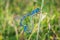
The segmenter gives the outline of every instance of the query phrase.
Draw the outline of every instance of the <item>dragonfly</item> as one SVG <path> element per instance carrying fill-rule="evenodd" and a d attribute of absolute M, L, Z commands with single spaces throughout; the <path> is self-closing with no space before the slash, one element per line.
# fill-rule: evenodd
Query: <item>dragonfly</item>
<path fill-rule="evenodd" d="M 20 26 L 24 27 L 24 32 L 26 32 L 28 28 L 28 27 L 25 23 L 25 25 L 21 22 L 25 21 L 23 20 L 29 16 L 33 16 L 39 12 L 40 12 L 40 8 L 35 8 L 37 9 L 32 10 L 32 12 L 25 15 L 21 18 L 20 22 Z M 31 31 L 32 31 L 32 30 L 31 29 Z"/>

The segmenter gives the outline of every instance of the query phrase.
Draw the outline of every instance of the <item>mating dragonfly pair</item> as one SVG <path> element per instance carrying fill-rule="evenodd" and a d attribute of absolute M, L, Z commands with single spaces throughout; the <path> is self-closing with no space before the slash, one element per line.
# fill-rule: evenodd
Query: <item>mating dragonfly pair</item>
<path fill-rule="evenodd" d="M 25 18 L 29 16 L 32 16 L 38 13 L 40 10 L 41 9 L 37 8 L 33 10 L 32 11 L 32 12 L 25 15 L 21 18 L 20 23 L 20 27 L 21 25 L 24 29 L 24 32 L 26 32 L 28 28 L 28 26 L 27 25 L 22 23 Z M 32 31 L 31 29 L 30 32 Z"/>

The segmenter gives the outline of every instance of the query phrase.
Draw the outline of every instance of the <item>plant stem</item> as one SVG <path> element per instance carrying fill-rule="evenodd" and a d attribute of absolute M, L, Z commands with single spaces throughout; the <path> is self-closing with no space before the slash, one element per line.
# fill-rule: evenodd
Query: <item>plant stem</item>
<path fill-rule="evenodd" d="M 16 25 L 14 28 L 15 28 L 16 35 L 16 39 L 18 40 L 18 33 Z"/>
<path fill-rule="evenodd" d="M 39 32 L 41 25 L 41 16 L 44 3 L 44 0 L 42 0 L 41 9 L 41 13 L 40 14 L 38 26 L 37 35 L 37 40 L 40 38 L 38 38 L 39 36 Z"/>

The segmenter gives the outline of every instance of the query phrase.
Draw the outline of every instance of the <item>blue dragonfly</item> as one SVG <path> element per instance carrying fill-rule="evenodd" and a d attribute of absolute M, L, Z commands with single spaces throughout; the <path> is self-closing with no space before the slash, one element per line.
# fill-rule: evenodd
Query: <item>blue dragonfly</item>
<path fill-rule="evenodd" d="M 21 18 L 20 22 L 20 26 L 24 27 L 24 32 L 26 32 L 28 28 L 28 27 L 25 23 L 25 25 L 22 23 L 25 18 L 29 16 L 33 16 L 39 12 L 40 10 L 41 9 L 37 8 L 33 10 L 32 11 L 32 12 L 25 15 Z M 31 29 L 30 33 L 32 31 Z"/>

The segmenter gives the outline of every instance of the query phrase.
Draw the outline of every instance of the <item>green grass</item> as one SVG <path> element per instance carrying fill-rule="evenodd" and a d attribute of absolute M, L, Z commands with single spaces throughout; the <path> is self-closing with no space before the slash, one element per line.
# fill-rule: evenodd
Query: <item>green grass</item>
<path fill-rule="evenodd" d="M 43 20 L 41 18 L 39 18 L 39 14 L 37 14 L 32 17 L 33 18 L 33 20 L 31 20 L 31 18 L 29 17 L 26 18 L 26 20 L 24 20 L 23 24 L 28 24 L 28 29 L 30 29 L 31 28 L 31 25 L 30 25 L 31 24 L 30 21 L 33 21 L 34 22 L 34 28 L 33 28 L 32 33 L 23 32 L 23 27 L 20 26 L 20 20 L 22 16 L 24 15 L 31 12 L 33 9 L 34 8 L 33 1 L 29 0 L 26 1 L 24 0 L 24 1 L 21 1 L 21 0 L 14 0 L 12 1 L 12 0 L 0 0 L 0 40 L 4 39 L 3 40 L 20 40 L 20 39 L 23 40 L 24 39 L 24 40 L 37 40 L 38 22 L 39 22 L 39 19 L 40 19 L 41 22 L 40 22 L 40 30 L 39 30 L 38 40 L 53 40 L 56 37 L 57 40 L 60 40 L 60 12 L 59 12 L 60 10 L 57 10 L 58 8 L 57 7 L 59 7 L 59 4 L 58 4 L 59 3 L 58 1 L 59 1 L 59 0 L 56 1 L 56 0 L 54 1 L 54 0 L 52 1 L 52 0 L 50 1 L 50 0 L 47 0 L 46 1 L 44 0 L 43 7 L 42 10 L 40 10 L 40 13 L 41 13 L 41 11 L 42 11 L 42 14 L 44 14 L 42 17 L 44 17 L 44 15 L 46 15 L 46 17 Z M 42 0 L 37 0 L 37 7 L 39 7 L 41 9 Z M 16 20 L 17 15 L 19 18 Z M 58 2 L 58 3 L 57 2 Z M 46 14 L 47 13 L 47 14 Z M 41 20 L 42 20 L 42 21 Z"/>

